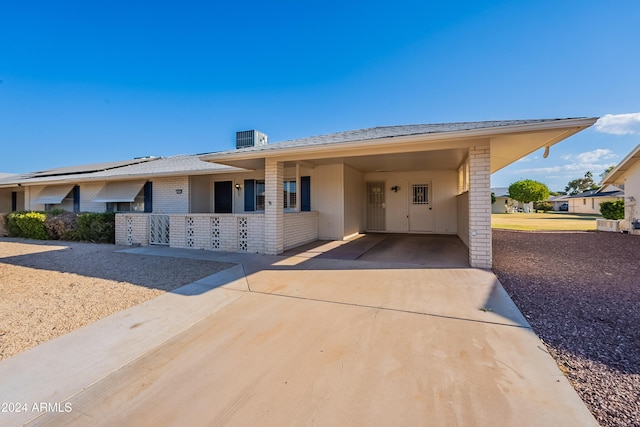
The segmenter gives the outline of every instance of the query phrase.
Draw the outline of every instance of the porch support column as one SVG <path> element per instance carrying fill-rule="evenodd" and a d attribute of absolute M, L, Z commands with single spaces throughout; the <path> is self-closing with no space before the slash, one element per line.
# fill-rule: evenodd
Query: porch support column
<path fill-rule="evenodd" d="M 283 214 L 284 206 L 283 183 L 284 170 L 283 163 L 267 159 L 265 161 L 265 207 L 264 230 L 264 246 L 266 254 L 275 255 L 282 253 L 284 249 L 283 229 L 284 213 Z"/>
<path fill-rule="evenodd" d="M 470 174 L 469 178 L 469 262 L 471 267 L 491 269 L 492 263 L 491 205 L 490 178 L 490 146 L 488 141 L 486 145 L 478 145 L 470 148 L 469 153 Z"/>

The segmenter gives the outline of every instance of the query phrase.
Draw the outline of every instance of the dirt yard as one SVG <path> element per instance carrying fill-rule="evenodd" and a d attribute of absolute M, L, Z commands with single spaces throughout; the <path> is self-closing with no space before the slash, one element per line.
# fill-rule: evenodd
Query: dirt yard
<path fill-rule="evenodd" d="M 0 237 L 0 360 L 4 359 L 49 340 L 186 284 L 228 268 L 231 264 L 194 260 L 165 258 L 121 253 L 116 252 L 124 247 L 74 242 L 33 241 Z"/>
<path fill-rule="evenodd" d="M 524 232 L 493 230 L 494 271 L 509 294 L 545 344 L 578 393 L 602 426 L 640 426 L 640 237 L 608 232 Z"/>

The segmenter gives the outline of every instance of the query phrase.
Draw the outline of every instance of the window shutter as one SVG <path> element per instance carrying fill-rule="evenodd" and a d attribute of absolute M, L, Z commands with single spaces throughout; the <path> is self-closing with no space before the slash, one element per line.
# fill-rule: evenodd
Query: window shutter
<path fill-rule="evenodd" d="M 15 212 L 17 209 L 17 192 L 13 191 L 15 192 L 12 192 L 12 197 L 11 201 L 12 205 L 12 212 Z"/>
<path fill-rule="evenodd" d="M 144 211 L 145 213 L 149 213 L 153 212 L 152 199 L 152 182 L 146 182 L 144 186 Z"/>
<path fill-rule="evenodd" d="M 301 190 L 301 211 L 311 211 L 310 187 L 310 176 L 302 176 L 300 179 L 301 187 L 300 192 Z"/>
<path fill-rule="evenodd" d="M 248 179 L 244 181 L 244 187 L 245 191 L 244 196 L 244 211 L 248 212 L 251 211 L 255 211 L 255 180 Z"/>
<path fill-rule="evenodd" d="M 77 185 L 73 187 L 73 212 L 76 213 L 80 212 L 80 186 Z"/>

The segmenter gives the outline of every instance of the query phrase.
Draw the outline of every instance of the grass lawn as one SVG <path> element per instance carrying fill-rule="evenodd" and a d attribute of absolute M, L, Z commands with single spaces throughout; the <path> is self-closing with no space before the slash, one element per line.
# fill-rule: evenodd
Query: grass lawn
<path fill-rule="evenodd" d="M 599 215 L 575 214 L 555 212 L 553 213 L 521 213 L 499 214 L 492 214 L 492 228 L 517 230 L 556 231 L 560 231 L 564 230 L 571 231 L 577 230 L 584 231 L 596 230 L 596 219 L 602 217 Z"/>

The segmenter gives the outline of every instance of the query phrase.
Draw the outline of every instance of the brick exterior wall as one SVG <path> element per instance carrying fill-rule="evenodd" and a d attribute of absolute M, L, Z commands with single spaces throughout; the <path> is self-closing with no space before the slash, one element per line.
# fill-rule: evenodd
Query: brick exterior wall
<path fill-rule="evenodd" d="M 491 202 L 490 192 L 490 145 L 472 146 L 469 151 L 470 174 L 469 187 L 469 258 L 470 266 L 477 268 L 492 268 Z"/>
<path fill-rule="evenodd" d="M 302 244 L 317 240 L 319 228 L 318 225 L 318 212 L 314 211 L 309 212 L 304 212 L 284 213 L 284 250 L 298 246 Z"/>
<path fill-rule="evenodd" d="M 106 212 L 106 203 L 99 203 L 93 202 L 93 200 L 104 186 L 106 182 L 93 182 L 89 183 L 80 183 L 80 208 L 81 212 Z"/>
<path fill-rule="evenodd" d="M 275 255 L 283 252 L 284 248 L 283 227 L 284 205 L 283 182 L 284 171 L 283 170 L 283 164 L 266 158 L 265 163 L 265 210 L 264 233 L 265 254 Z"/>
<path fill-rule="evenodd" d="M 153 192 L 153 198 L 152 205 L 154 213 L 168 214 L 189 213 L 189 180 L 188 176 L 177 176 L 173 177 L 152 178 Z M 181 194 L 177 194 L 176 190 L 181 190 Z"/>

